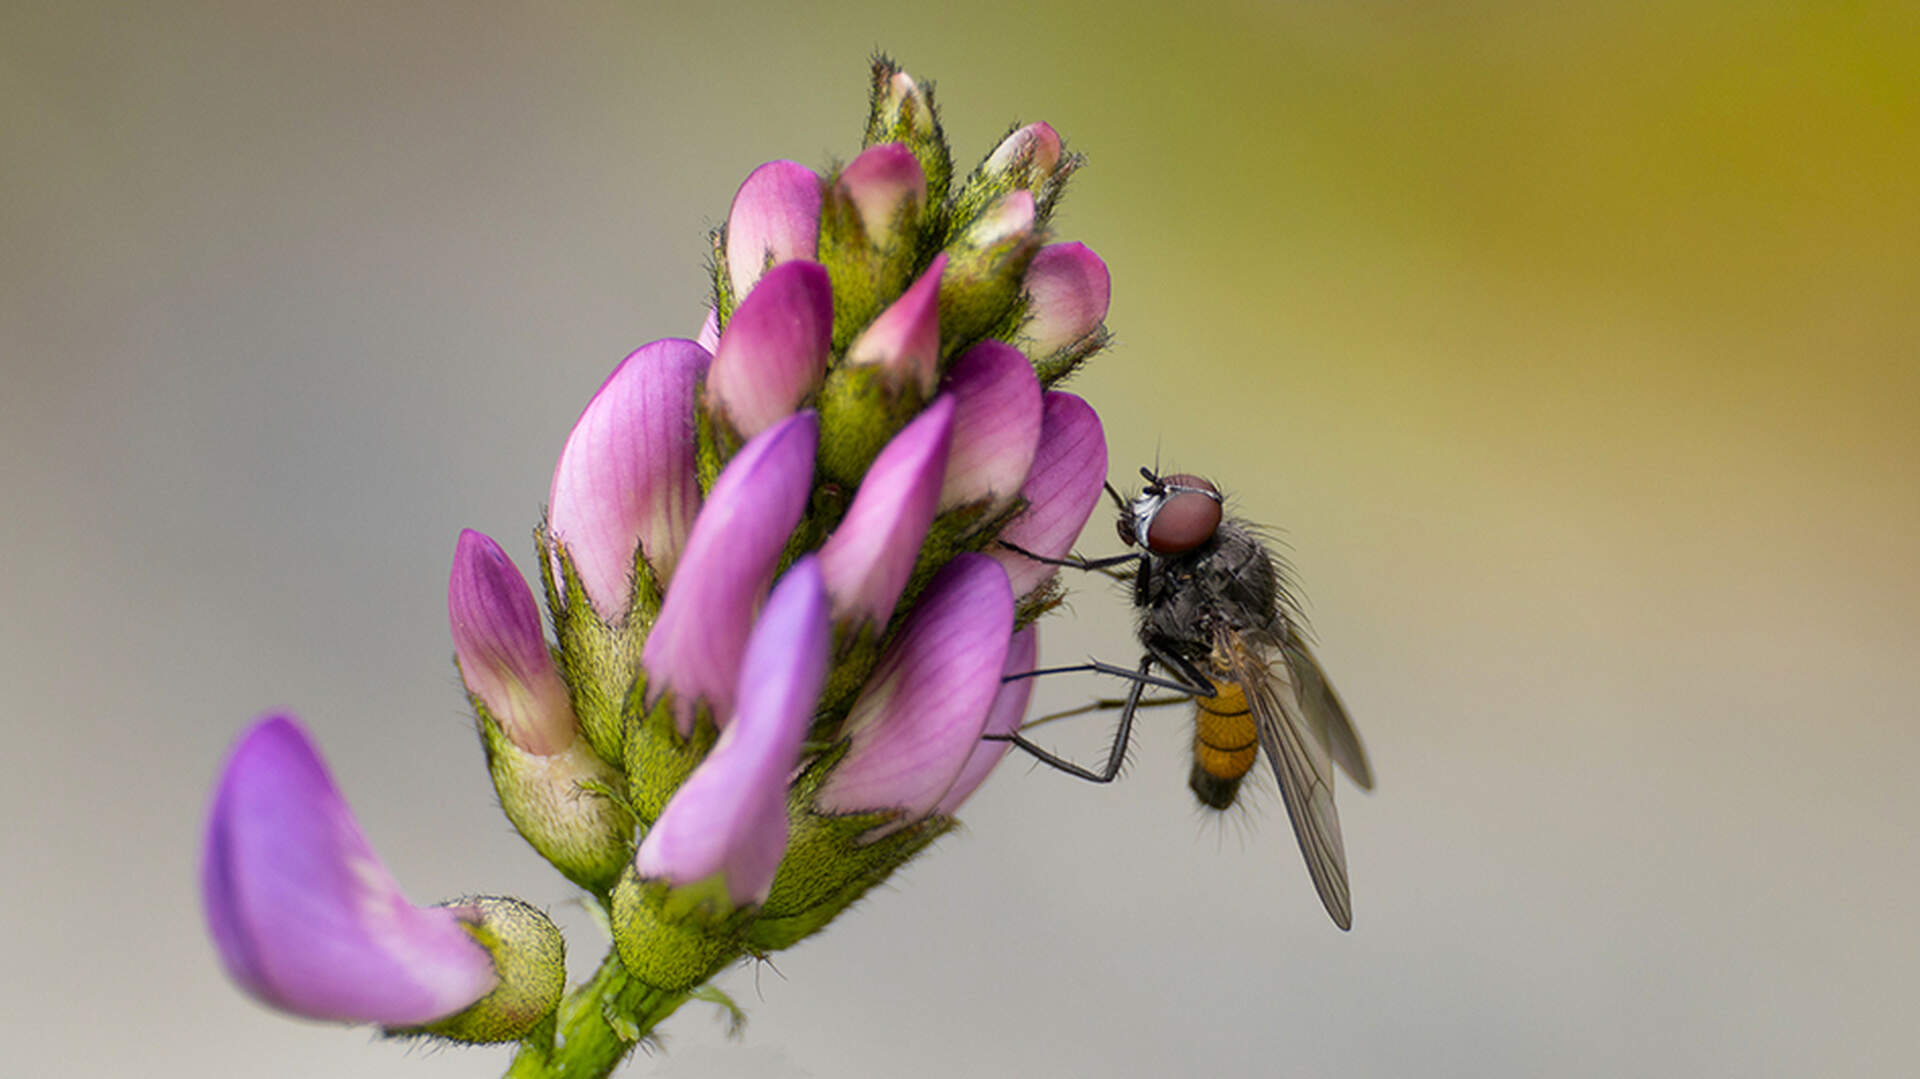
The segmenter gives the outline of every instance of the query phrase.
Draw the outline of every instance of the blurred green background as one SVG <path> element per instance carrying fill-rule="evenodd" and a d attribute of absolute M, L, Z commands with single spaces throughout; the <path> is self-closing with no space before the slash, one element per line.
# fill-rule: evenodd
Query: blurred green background
<path fill-rule="evenodd" d="M 750 168 L 774 156 L 822 164 L 857 147 L 871 49 L 936 82 L 959 159 L 976 161 L 1012 120 L 1048 119 L 1090 158 L 1057 225 L 1109 260 L 1118 346 L 1072 386 L 1103 411 L 1117 481 L 1147 462 L 1212 474 L 1288 541 L 1324 658 L 1371 744 L 1380 790 L 1341 793 L 1357 926 L 1339 935 L 1318 908 L 1272 791 L 1223 822 L 1203 818 L 1184 789 L 1185 719 L 1147 720 L 1126 782 L 1098 789 L 1011 761 L 968 808 L 968 827 L 815 943 L 724 979 L 753 1014 L 743 1045 L 691 1007 L 632 1073 L 679 1077 L 849 1075 L 1914 1075 L 1920 644 L 1920 10 L 1909 4 L 1236 3 L 1198 5 L 8 5 L 0 15 L 0 451 L 8 463 L 0 581 L 4 759 L 4 1072 L 22 1075 L 497 1075 L 503 1052 L 422 1052 L 265 1013 L 224 983 L 202 934 L 193 883 L 205 789 L 232 734 L 262 710 L 292 707 L 314 728 L 375 844 L 416 899 L 507 891 L 554 908 L 591 962 L 594 930 L 497 813 L 448 658 L 443 577 L 458 528 L 481 527 L 526 558 L 554 456 L 579 407 L 628 349 L 699 326 L 705 236 Z M 1123 594 L 1087 584 L 1043 636 L 1043 659 L 1132 655 Z M 1113 686 L 1059 678 L 1035 708 L 1064 707 Z M 1049 736 L 1090 757 L 1107 734 L 1097 719 Z M 1084 549 L 1111 549 L 1103 515 Z"/>

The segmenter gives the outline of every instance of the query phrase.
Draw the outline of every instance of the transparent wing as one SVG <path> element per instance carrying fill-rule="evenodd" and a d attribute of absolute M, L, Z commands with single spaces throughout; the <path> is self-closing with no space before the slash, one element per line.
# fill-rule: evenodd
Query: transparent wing
<path fill-rule="evenodd" d="M 1351 927 L 1351 907 L 1345 855 L 1332 792 L 1333 769 L 1326 732 L 1317 721 L 1320 711 L 1302 708 L 1296 673 L 1291 662 L 1277 666 L 1230 631 L 1222 631 L 1216 638 L 1215 658 L 1227 676 L 1243 688 L 1257 724 L 1260 746 L 1274 770 L 1297 839 L 1311 877 L 1330 916 L 1343 931 Z"/>
<path fill-rule="evenodd" d="M 1294 641 L 1287 646 L 1286 656 L 1297 687 L 1300 702 L 1315 724 L 1325 731 L 1333 761 L 1363 790 L 1373 789 L 1373 774 L 1355 727 L 1316 659 L 1302 642 Z"/>

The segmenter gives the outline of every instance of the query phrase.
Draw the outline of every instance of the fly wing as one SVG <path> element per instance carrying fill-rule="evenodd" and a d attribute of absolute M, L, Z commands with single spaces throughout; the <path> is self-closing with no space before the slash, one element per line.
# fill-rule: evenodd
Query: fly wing
<path fill-rule="evenodd" d="M 1333 760 L 1362 790 L 1372 790 L 1373 774 L 1356 730 L 1320 665 L 1304 643 L 1296 640 L 1287 644 L 1286 655 L 1302 706 L 1313 719 L 1315 725 L 1325 731 Z"/>
<path fill-rule="evenodd" d="M 1217 635 L 1215 657 L 1227 676 L 1242 687 L 1255 719 L 1261 748 L 1273 768 L 1301 850 L 1318 893 L 1334 922 L 1344 931 L 1351 927 L 1351 906 L 1344 849 L 1332 793 L 1332 766 L 1327 736 L 1318 711 L 1302 708 L 1296 672 L 1290 663 L 1276 666 L 1229 630 Z"/>

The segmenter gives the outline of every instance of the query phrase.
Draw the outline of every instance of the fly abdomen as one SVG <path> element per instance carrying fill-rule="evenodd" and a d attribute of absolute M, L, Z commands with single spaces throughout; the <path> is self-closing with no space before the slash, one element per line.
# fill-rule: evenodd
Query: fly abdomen
<path fill-rule="evenodd" d="M 1241 687 L 1233 683 L 1216 683 L 1214 696 L 1196 699 L 1195 728 L 1193 745 L 1194 761 L 1188 784 L 1201 803 L 1211 808 L 1223 810 L 1232 805 L 1243 778 L 1252 767 L 1257 755 L 1258 735 L 1254 719 Z"/>

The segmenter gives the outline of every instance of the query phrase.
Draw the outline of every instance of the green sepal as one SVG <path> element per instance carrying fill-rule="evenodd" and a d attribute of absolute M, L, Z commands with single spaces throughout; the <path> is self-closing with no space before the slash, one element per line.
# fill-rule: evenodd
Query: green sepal
<path fill-rule="evenodd" d="M 1034 194 L 1036 227 L 1044 227 L 1064 194 L 1068 180 L 1085 162 L 1084 155 L 1068 151 L 1065 147 L 1051 174 L 1041 177 L 1029 161 L 1015 161 L 1011 168 L 993 173 L 987 171 L 987 162 L 1004 140 L 1024 125 L 1016 121 L 967 177 L 953 199 L 951 221 L 955 229 L 965 229 L 988 207 L 1013 190 L 1026 189 Z"/>
<path fill-rule="evenodd" d="M 817 470 L 824 479 L 853 491 L 886 443 L 918 413 L 923 402 L 918 386 L 899 384 L 886 370 L 874 365 L 843 365 L 831 369 L 819 394 L 820 434 Z"/>
<path fill-rule="evenodd" d="M 644 686 L 637 686 L 629 701 L 625 762 L 629 803 L 643 827 L 652 827 L 668 801 L 712 747 L 719 734 L 710 710 L 704 703 L 697 705 L 694 727 L 691 736 L 681 736 L 675 717 L 675 702 L 671 693 L 664 693 L 648 708 L 644 700 Z"/>
<path fill-rule="evenodd" d="M 1015 631 L 1028 627 L 1065 603 L 1067 592 L 1066 587 L 1057 574 L 1053 578 L 1017 600 L 1015 616 Z"/>
<path fill-rule="evenodd" d="M 1087 359 L 1107 347 L 1113 338 L 1103 324 L 1086 335 L 1046 357 L 1034 359 L 1033 364 L 1038 379 L 1044 388 L 1053 388 L 1078 370 Z"/>
<path fill-rule="evenodd" d="M 949 262 L 940 284 L 938 307 L 942 358 L 950 358 L 1015 323 L 1024 297 L 1024 277 L 1029 264 L 1042 245 L 1045 236 L 1036 221 L 1035 229 L 980 243 L 963 234 L 948 246 Z"/>
<path fill-rule="evenodd" d="M 906 146 L 919 162 L 926 178 L 929 206 L 939 206 L 944 203 L 951 185 L 953 170 L 951 153 L 940 120 L 932 82 L 916 83 L 920 93 L 918 99 L 911 97 L 896 102 L 889 93 L 889 83 L 902 69 L 885 55 L 878 55 L 873 59 L 869 98 L 869 115 L 862 141 L 863 149 L 886 143 L 900 143 Z"/>
<path fill-rule="evenodd" d="M 462 927 L 489 952 L 499 981 L 491 992 L 460 1012 L 417 1028 L 392 1028 L 387 1033 L 404 1036 L 426 1034 L 466 1043 L 483 1044 L 522 1040 L 554 1015 L 566 983 L 565 938 L 544 912 L 521 900 L 512 897 L 472 896 L 441 904 L 460 913 Z"/>
<path fill-rule="evenodd" d="M 724 877 L 718 874 L 700 882 L 675 886 L 659 880 L 642 880 L 630 867 L 613 889 L 612 904 L 615 945 L 622 962 L 635 979 L 658 990 L 677 992 L 690 990 L 702 984 L 744 952 L 743 938 L 758 913 L 754 907 L 736 908 L 729 897 Z"/>
<path fill-rule="evenodd" d="M 796 784 L 789 810 L 790 830 L 788 849 L 760 914 L 747 933 L 746 942 L 757 951 L 770 952 L 786 949 L 823 928 L 870 890 L 956 825 L 954 819 L 936 815 L 899 826 L 901 811 L 893 810 L 838 816 L 820 814 L 807 807 L 817 784 L 804 778 Z M 896 825 L 895 830 L 874 837 L 876 830 Z M 809 768 L 823 778 L 827 769 Z"/>
<path fill-rule="evenodd" d="M 709 231 L 710 252 L 709 256 L 710 270 L 714 285 L 713 302 L 716 314 L 716 330 L 724 328 L 738 302 L 731 280 L 730 269 L 726 260 L 726 236 L 725 225 Z"/>
<path fill-rule="evenodd" d="M 856 206 L 843 193 L 836 173 L 824 188 L 818 242 L 819 262 L 828 270 L 833 296 L 832 352 L 842 356 L 851 340 L 888 304 L 901 295 L 926 260 L 920 259 L 926 206 L 902 203 L 889 227 L 891 239 L 883 245 L 870 238 Z"/>
<path fill-rule="evenodd" d="M 631 580 L 632 600 L 626 620 L 615 626 L 603 621 L 591 603 L 568 551 L 553 538 L 545 522 L 535 531 L 543 584 L 558 643 L 553 657 L 569 690 L 576 718 L 590 745 L 606 762 L 621 762 L 622 708 L 639 672 L 639 660 L 647 629 L 658 611 L 661 589 L 636 545 L 634 574 Z"/>
<path fill-rule="evenodd" d="M 709 409 L 705 402 L 705 383 L 703 378 L 694 409 L 695 427 L 695 477 L 703 498 L 709 493 L 726 463 L 740 450 L 745 441 L 725 418 Z"/>
<path fill-rule="evenodd" d="M 833 660 L 820 696 L 821 710 L 814 733 L 828 738 L 838 733 L 835 728 L 868 679 L 878 659 L 884 628 L 863 620 L 858 626 L 835 626 Z M 897 605 L 897 610 L 905 610 L 905 605 Z"/>
<path fill-rule="evenodd" d="M 515 744 L 477 696 L 471 696 L 491 777 L 504 813 L 527 842 L 567 879 L 603 898 L 633 854 L 635 819 L 626 804 L 624 777 L 582 738 L 550 756 L 533 755 Z"/>

